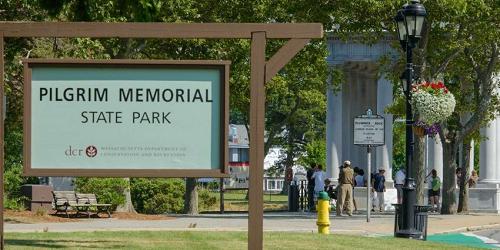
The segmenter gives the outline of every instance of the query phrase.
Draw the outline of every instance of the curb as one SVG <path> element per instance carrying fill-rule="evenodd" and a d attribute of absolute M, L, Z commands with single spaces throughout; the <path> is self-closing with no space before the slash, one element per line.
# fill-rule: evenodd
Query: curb
<path fill-rule="evenodd" d="M 500 227 L 500 224 L 490 224 L 488 225 L 472 226 L 466 227 L 462 227 L 450 230 L 438 232 L 433 234 L 440 234 L 451 233 L 464 232 L 477 231 L 494 228 L 499 227 Z"/>

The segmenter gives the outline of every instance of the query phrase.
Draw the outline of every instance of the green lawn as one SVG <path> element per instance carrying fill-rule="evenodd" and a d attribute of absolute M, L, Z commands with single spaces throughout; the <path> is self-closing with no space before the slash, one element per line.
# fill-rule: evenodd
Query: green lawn
<path fill-rule="evenodd" d="M 186 231 L 182 232 L 176 231 L 119 231 L 115 232 L 107 231 L 105 232 L 48 233 L 6 233 L 5 237 L 6 249 L 198 249 L 247 249 L 247 232 L 214 232 Z M 453 245 L 383 237 L 377 238 L 341 235 L 321 235 L 314 233 L 296 233 L 270 232 L 265 234 L 264 243 L 266 249 L 386 249 L 471 249 Z"/>

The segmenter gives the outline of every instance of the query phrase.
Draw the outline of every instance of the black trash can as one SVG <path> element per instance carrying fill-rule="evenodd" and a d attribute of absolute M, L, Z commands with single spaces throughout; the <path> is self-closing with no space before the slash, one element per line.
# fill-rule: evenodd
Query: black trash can
<path fill-rule="evenodd" d="M 415 205 L 415 225 L 416 229 L 422 232 L 422 236 L 421 240 L 426 240 L 427 236 L 428 215 L 428 213 L 432 208 L 431 206 L 425 205 Z"/>
<path fill-rule="evenodd" d="M 292 184 L 289 186 L 288 195 L 288 211 L 291 212 L 298 212 L 299 208 L 299 190 L 298 185 L 294 184 Z"/>
<path fill-rule="evenodd" d="M 415 210 L 414 211 L 415 215 L 414 216 L 414 225 L 416 230 L 422 233 L 419 239 L 420 240 L 426 240 L 427 236 L 428 216 L 428 215 L 429 210 L 430 212 L 431 206 L 423 205 L 414 205 Z M 394 234 L 395 238 L 398 231 L 399 231 L 402 226 L 402 220 L 401 215 L 402 211 L 402 205 L 400 204 L 392 204 L 395 208 L 395 213 Z"/>

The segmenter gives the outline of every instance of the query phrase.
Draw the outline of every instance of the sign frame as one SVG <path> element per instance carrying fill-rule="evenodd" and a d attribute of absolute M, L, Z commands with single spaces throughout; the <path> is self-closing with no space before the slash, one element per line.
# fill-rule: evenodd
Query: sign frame
<path fill-rule="evenodd" d="M 385 119 L 383 116 L 376 114 L 375 115 L 371 114 L 371 110 L 364 115 L 356 116 L 353 120 L 353 132 L 352 136 L 353 140 L 353 144 L 357 146 L 368 147 L 374 147 L 381 146 L 385 145 L 385 127 L 386 129 Z M 356 119 L 374 119 L 381 120 L 383 123 L 383 129 L 382 136 L 383 140 L 382 143 L 378 144 L 374 144 L 358 143 L 355 142 L 355 133 L 356 135 L 355 125 Z"/>
<path fill-rule="evenodd" d="M 229 73 L 230 61 L 206 60 L 137 60 L 123 59 L 101 60 L 59 59 L 23 59 L 24 71 L 24 119 L 23 123 L 24 139 L 23 174 L 26 176 L 67 176 L 90 177 L 204 177 L 223 178 L 229 176 L 228 167 L 228 156 L 227 129 L 229 121 Z M 56 169 L 50 168 L 31 168 L 31 114 L 32 116 L 31 106 L 32 68 L 37 66 L 48 67 L 62 67 L 66 68 L 71 67 L 88 68 L 92 67 L 123 68 L 148 68 L 185 69 L 217 69 L 220 73 L 220 104 L 219 108 L 220 112 L 219 129 L 220 130 L 219 145 L 220 160 L 218 169 L 149 169 L 146 167 L 143 169 L 98 169 L 60 168 Z"/>
<path fill-rule="evenodd" d="M 250 40 L 250 159 L 250 164 L 254 166 L 250 170 L 248 222 L 248 249 L 263 249 L 263 178 L 265 110 L 265 102 L 266 98 L 265 85 L 301 50 L 314 38 L 323 38 L 323 27 L 321 23 L 139 23 L 135 22 L 117 23 L 93 22 L 14 22 L 0 21 L 0 103 L 3 97 L 4 89 L 4 66 L 5 60 L 4 53 L 5 38 L 14 37 L 46 37 L 129 38 L 211 38 L 224 39 L 233 38 Z M 288 39 L 278 51 L 266 58 L 266 44 L 268 39 Z M 0 185 L 0 221 L 3 221 L 3 185 Z M 4 230 L 3 223 L 0 223 L 0 250 L 4 245 Z M 4 122 L 0 118 L 0 142 L 4 144 Z M 3 180 L 4 157 L 0 157 L 0 180 Z M 4 147 L 0 147 L 0 155 L 3 155 Z M 0 116 L 5 116 L 0 110 Z"/>

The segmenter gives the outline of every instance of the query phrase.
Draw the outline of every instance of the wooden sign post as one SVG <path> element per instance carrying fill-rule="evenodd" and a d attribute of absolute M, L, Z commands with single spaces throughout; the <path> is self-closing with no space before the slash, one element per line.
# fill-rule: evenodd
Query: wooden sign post
<path fill-rule="evenodd" d="M 98 22 L 86 23 L 64 22 L 0 22 L 0 103 L 3 103 L 4 93 L 3 85 L 4 77 L 4 55 L 3 51 L 4 43 L 4 37 L 79 37 L 102 38 L 220 38 L 251 39 L 251 72 L 250 131 L 250 168 L 249 197 L 248 241 L 248 249 L 263 249 L 263 176 L 265 113 L 265 84 L 313 38 L 323 38 L 323 29 L 321 24 L 313 23 L 282 24 L 236 23 L 173 24 L 167 23 L 106 23 Z M 265 51 L 267 39 L 290 39 L 270 60 L 266 61 Z M 3 171 L 4 157 L 0 159 L 0 175 L 2 182 L 0 190 L 0 218 L 2 222 L 0 228 L 0 245 L 3 250 Z M 0 113 L 0 138 L 1 146 L 0 152 L 3 157 L 4 143 L 4 125 L 2 117 L 6 114 Z M 74 173 L 58 173 L 62 175 L 72 175 Z M 180 177 L 167 175 L 163 177 Z M 198 175 L 192 173 L 192 177 Z"/>

